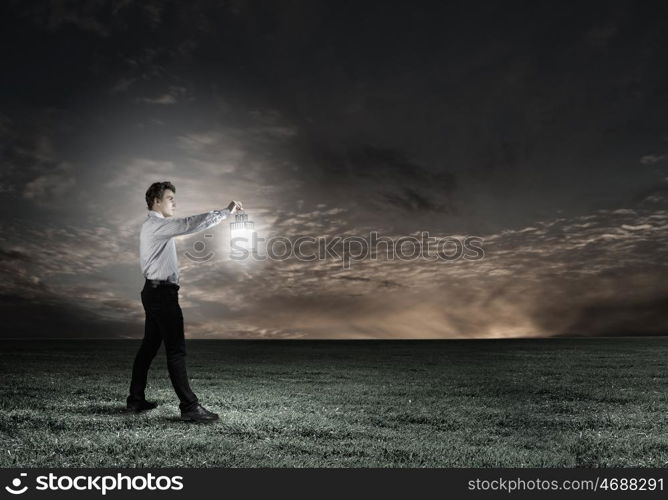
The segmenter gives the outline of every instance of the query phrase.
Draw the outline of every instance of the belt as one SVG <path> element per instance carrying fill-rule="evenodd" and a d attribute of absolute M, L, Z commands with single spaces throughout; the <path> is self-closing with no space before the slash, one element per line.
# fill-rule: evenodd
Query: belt
<path fill-rule="evenodd" d="M 155 288 L 159 286 L 168 286 L 173 287 L 180 288 L 179 285 L 173 282 L 166 280 L 150 279 L 146 279 L 146 284 L 150 285 L 151 287 Z"/>

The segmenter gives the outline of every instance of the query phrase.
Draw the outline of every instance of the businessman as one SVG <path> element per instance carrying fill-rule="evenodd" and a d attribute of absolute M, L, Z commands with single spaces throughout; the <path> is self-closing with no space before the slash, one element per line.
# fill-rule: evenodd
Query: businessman
<path fill-rule="evenodd" d="M 149 212 L 140 232 L 140 263 L 145 282 L 141 295 L 145 316 L 144 338 L 134 360 L 130 390 L 127 400 L 127 409 L 137 413 L 155 408 L 158 404 L 145 400 L 145 390 L 149 367 L 161 344 L 164 340 L 170 381 L 180 401 L 181 419 L 185 421 L 202 422 L 212 422 L 218 420 L 218 415 L 204 408 L 190 387 L 187 374 L 183 315 L 178 302 L 179 272 L 174 237 L 199 232 L 214 226 L 242 207 L 240 202 L 232 201 L 227 208 L 181 218 L 174 218 L 176 186 L 169 182 L 152 183 L 145 194 Z"/>

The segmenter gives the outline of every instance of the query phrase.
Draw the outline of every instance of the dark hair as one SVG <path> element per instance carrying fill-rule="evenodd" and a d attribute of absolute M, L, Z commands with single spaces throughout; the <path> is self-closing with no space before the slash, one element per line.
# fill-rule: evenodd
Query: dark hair
<path fill-rule="evenodd" d="M 175 187 L 172 183 L 168 181 L 158 182 L 152 184 L 148 189 L 145 196 L 149 211 L 150 209 L 151 211 L 153 203 L 155 199 L 161 200 L 164 194 L 164 191 L 168 189 L 175 193 L 176 191 Z"/>

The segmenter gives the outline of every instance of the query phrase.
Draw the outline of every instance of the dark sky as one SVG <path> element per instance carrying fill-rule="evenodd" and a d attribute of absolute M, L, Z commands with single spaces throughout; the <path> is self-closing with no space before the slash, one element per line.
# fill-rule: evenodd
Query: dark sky
<path fill-rule="evenodd" d="M 1 9 L 0 148 L 0 288 L 3 337 L 137 337 L 144 331 L 137 234 L 147 214 L 143 196 L 150 183 L 168 179 L 176 185 L 177 217 L 201 213 L 240 199 L 262 236 L 366 236 L 371 230 L 396 239 L 428 230 L 435 237 L 476 235 L 483 239 L 484 259 L 473 261 L 360 261 L 345 269 L 337 260 L 241 262 L 230 260 L 228 220 L 210 231 L 215 258 L 199 264 L 184 257 L 202 234 L 177 239 L 182 274 L 180 295 L 188 337 L 267 338 L 421 338 L 586 335 L 652 335 L 668 333 L 668 38 L 666 2 L 252 2 L 54 1 L 4 1 Z"/>

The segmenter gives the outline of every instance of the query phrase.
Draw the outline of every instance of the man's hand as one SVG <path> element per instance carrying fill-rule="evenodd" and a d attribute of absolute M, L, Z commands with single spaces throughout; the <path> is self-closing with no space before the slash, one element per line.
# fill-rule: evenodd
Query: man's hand
<path fill-rule="evenodd" d="M 231 201 L 227 208 L 230 212 L 230 214 L 234 214 L 237 210 L 243 210 L 243 208 L 241 202 L 235 201 Z"/>

